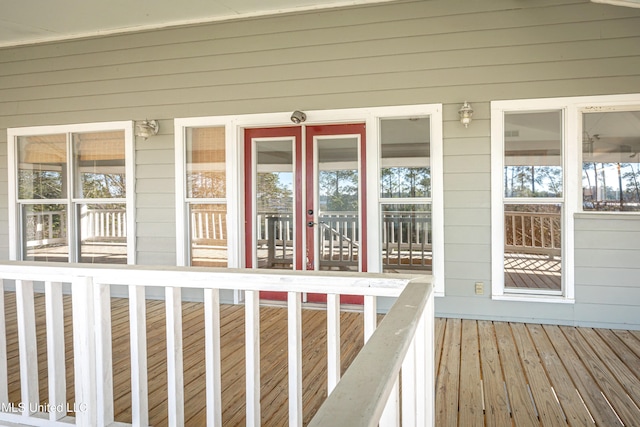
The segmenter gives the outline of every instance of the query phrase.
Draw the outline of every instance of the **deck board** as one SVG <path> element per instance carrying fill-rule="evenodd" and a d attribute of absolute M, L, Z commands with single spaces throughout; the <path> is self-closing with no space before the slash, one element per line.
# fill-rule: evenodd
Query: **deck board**
<path fill-rule="evenodd" d="M 640 333 L 633 331 L 437 318 L 435 322 L 436 408 L 436 426 L 528 426 L 588 425 L 609 426 L 622 425 L 617 416 L 627 425 L 633 425 L 640 417 Z M 278 307 L 261 307 L 261 411 L 263 426 L 288 425 L 286 310 Z M 223 408 L 224 426 L 241 426 L 245 424 L 244 306 L 222 305 L 221 314 Z M 194 302 L 183 302 L 183 318 L 185 425 L 205 425 L 205 410 L 203 304 Z M 326 396 L 326 315 L 323 311 L 304 309 L 303 314 L 303 418 L 306 425 Z M 149 388 L 149 421 L 154 426 L 167 426 L 165 306 L 163 301 L 149 300 L 147 304 L 147 325 Z M 114 402 L 117 421 L 128 422 L 131 418 L 130 367 L 127 299 L 113 298 L 112 303 Z M 5 295 L 10 400 L 20 402 L 15 294 L 8 291 Z M 363 345 L 362 312 L 343 312 L 341 324 L 343 372 Z M 44 325 L 44 297 L 36 293 L 36 306 L 41 399 L 45 402 L 47 393 L 46 336 Z M 66 350 L 67 359 L 67 398 L 73 403 L 73 351 L 70 298 L 64 297 Z"/>

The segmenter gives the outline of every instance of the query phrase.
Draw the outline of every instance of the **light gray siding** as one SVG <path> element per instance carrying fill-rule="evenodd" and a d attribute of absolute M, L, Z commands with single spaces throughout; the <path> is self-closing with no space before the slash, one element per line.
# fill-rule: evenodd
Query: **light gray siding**
<path fill-rule="evenodd" d="M 640 93 L 640 9 L 593 4 L 586 0 L 497 0 L 491 1 L 433 0 L 393 2 L 375 5 L 249 19 L 46 44 L 0 49 L 0 258 L 8 258 L 6 127 L 14 127 L 122 120 L 161 119 L 161 134 L 151 140 L 136 140 L 137 263 L 145 264 L 175 264 L 175 235 L 173 118 L 185 117 L 433 103 L 444 103 L 444 184 L 446 297 L 436 302 L 439 315 L 574 324 L 578 323 L 640 328 L 639 268 L 640 260 L 640 218 L 628 219 L 581 217 L 576 220 L 576 304 L 543 304 L 494 301 L 490 299 L 490 194 L 490 104 L 491 100 L 630 93 Z M 457 109 L 467 99 L 475 109 L 472 125 L 467 130 L 458 122 Z M 474 282 L 485 282 L 485 295 L 474 295 Z"/>

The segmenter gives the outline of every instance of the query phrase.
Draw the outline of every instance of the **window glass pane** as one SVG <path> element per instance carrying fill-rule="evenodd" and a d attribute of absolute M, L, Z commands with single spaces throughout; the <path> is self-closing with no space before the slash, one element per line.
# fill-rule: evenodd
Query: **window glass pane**
<path fill-rule="evenodd" d="M 432 238 L 431 215 L 431 205 L 425 204 L 382 204 L 382 261 L 384 272 L 406 272 L 416 270 L 432 270 Z"/>
<path fill-rule="evenodd" d="M 317 141 L 318 172 L 317 187 L 318 201 L 317 226 L 318 230 L 317 253 L 319 270 L 338 269 L 342 271 L 358 271 L 361 235 L 359 224 L 359 193 L 360 185 L 358 163 L 359 155 L 358 150 L 359 138 L 352 136 L 345 136 L 339 139 L 319 137 Z"/>
<path fill-rule="evenodd" d="M 125 171 L 125 139 L 123 131 L 114 131 L 112 132 L 98 132 L 77 134 L 73 134 L 73 149 L 75 173 L 74 180 L 76 189 L 74 194 L 79 198 L 126 198 Z"/>
<path fill-rule="evenodd" d="M 22 223 L 23 260 L 34 261 L 69 262 L 69 250 L 67 230 L 67 209 L 66 205 L 56 204 L 37 204 L 33 205 L 21 205 Z"/>
<path fill-rule="evenodd" d="M 505 253 L 504 258 L 505 288 L 561 290 L 561 235 L 562 213 L 560 204 L 505 204 L 504 208 L 505 222 Z"/>
<path fill-rule="evenodd" d="M 225 127 L 209 127 L 207 128 L 193 128 L 187 130 L 186 153 L 186 192 L 187 198 L 224 198 L 226 194 L 225 151 Z"/>
<path fill-rule="evenodd" d="M 293 189 L 293 140 L 289 139 L 282 140 L 265 140 L 256 142 L 256 216 L 257 246 L 256 251 L 259 268 L 293 269 L 293 251 L 294 227 L 293 214 L 294 210 Z"/>
<path fill-rule="evenodd" d="M 112 204 L 83 204 L 78 206 L 78 215 L 80 219 L 79 229 L 80 235 L 80 257 L 79 262 L 90 263 L 127 264 L 126 207 L 124 203 L 114 203 Z"/>
<path fill-rule="evenodd" d="M 227 213 L 226 204 L 195 204 L 189 205 L 191 246 L 190 249 L 190 264 L 193 266 L 228 267 L 227 242 Z"/>
<path fill-rule="evenodd" d="M 640 211 L 640 111 L 626 111 L 624 112 L 612 112 L 590 113 L 583 114 L 582 157 L 582 172 L 583 206 L 584 210 L 594 211 Z"/>
<path fill-rule="evenodd" d="M 381 127 L 381 197 L 386 198 L 413 197 L 431 197 L 430 142 L 430 122 L 429 117 L 418 117 L 420 118 L 382 119 L 380 123 Z"/>
<path fill-rule="evenodd" d="M 506 113 L 504 127 L 505 131 L 504 140 L 504 184 L 506 197 L 562 197 L 563 191 L 562 146 L 562 111 L 552 111 L 550 112 Z"/>
<path fill-rule="evenodd" d="M 19 188 L 18 199 L 57 199 L 66 197 L 67 161 L 67 146 L 65 134 L 52 135 L 18 137 L 18 184 Z"/>

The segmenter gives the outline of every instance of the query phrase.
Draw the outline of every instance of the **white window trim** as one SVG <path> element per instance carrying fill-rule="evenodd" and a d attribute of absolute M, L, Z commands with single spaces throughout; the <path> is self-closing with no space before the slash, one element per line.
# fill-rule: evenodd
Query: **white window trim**
<path fill-rule="evenodd" d="M 184 147 L 186 129 L 196 127 L 225 126 L 227 177 L 228 253 L 228 265 L 232 268 L 243 268 L 244 229 L 242 220 L 244 199 L 235 195 L 244 194 L 242 171 L 243 161 L 243 132 L 245 128 L 260 127 L 291 126 L 290 112 L 190 118 L 175 118 L 176 217 L 177 265 L 188 265 L 188 232 L 186 228 L 185 169 Z M 349 109 L 305 111 L 307 118 L 304 125 L 311 125 L 365 122 L 367 143 L 366 163 L 367 181 L 367 212 L 379 212 L 380 206 L 379 158 L 380 118 L 431 116 L 431 146 L 433 254 L 437 254 L 432 267 L 435 295 L 444 296 L 444 225 L 442 109 L 442 104 L 422 104 L 415 105 Z M 370 214 L 368 218 L 368 230 L 375 230 L 373 237 L 379 232 L 381 225 L 379 215 Z M 381 245 L 377 238 L 369 238 L 367 250 L 371 254 L 380 253 Z M 381 260 L 371 257 L 368 267 L 369 272 L 381 272 Z"/>
<path fill-rule="evenodd" d="M 574 220 L 576 216 L 627 215 L 639 215 L 635 213 L 614 213 L 586 212 L 582 211 L 582 179 L 581 170 L 582 154 L 581 147 L 582 129 L 582 112 L 617 111 L 640 105 L 640 93 L 620 95 L 590 96 L 537 99 L 496 101 L 491 102 L 491 186 L 492 268 L 492 298 L 498 300 L 521 301 L 534 301 L 552 303 L 575 303 L 574 256 Z M 564 175 L 563 246 L 562 251 L 563 269 L 563 295 L 546 295 L 542 292 L 531 294 L 513 292 L 505 293 L 504 284 L 504 223 L 503 206 L 504 202 L 503 175 L 504 112 L 533 111 L 563 110 L 563 161 Z"/>
<path fill-rule="evenodd" d="M 17 176 L 18 168 L 17 137 L 56 134 L 83 133 L 105 131 L 116 131 L 120 130 L 124 132 L 125 140 L 126 207 L 127 213 L 127 264 L 136 264 L 136 258 L 135 171 L 135 156 L 133 126 L 133 121 L 118 121 L 116 122 L 103 122 L 76 124 L 11 128 L 7 129 L 8 161 L 8 184 L 9 222 L 9 259 L 18 260 L 22 258 L 20 245 L 21 241 L 21 232 L 18 219 L 18 183 Z M 71 207 L 75 198 L 70 190 L 65 200 Z M 77 262 L 74 252 L 70 250 L 69 257 L 71 262 Z M 74 246 L 70 239 L 75 235 L 70 228 L 69 237 L 70 249 Z"/>

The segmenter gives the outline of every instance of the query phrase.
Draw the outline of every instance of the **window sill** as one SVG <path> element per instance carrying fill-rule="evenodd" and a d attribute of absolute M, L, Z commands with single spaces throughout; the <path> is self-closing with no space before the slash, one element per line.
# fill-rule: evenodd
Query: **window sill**
<path fill-rule="evenodd" d="M 521 294 L 504 294 L 502 295 L 492 295 L 492 300 L 506 301 L 529 302 L 543 303 L 564 304 L 574 304 L 576 299 L 570 299 L 560 295 L 543 295 Z"/>

